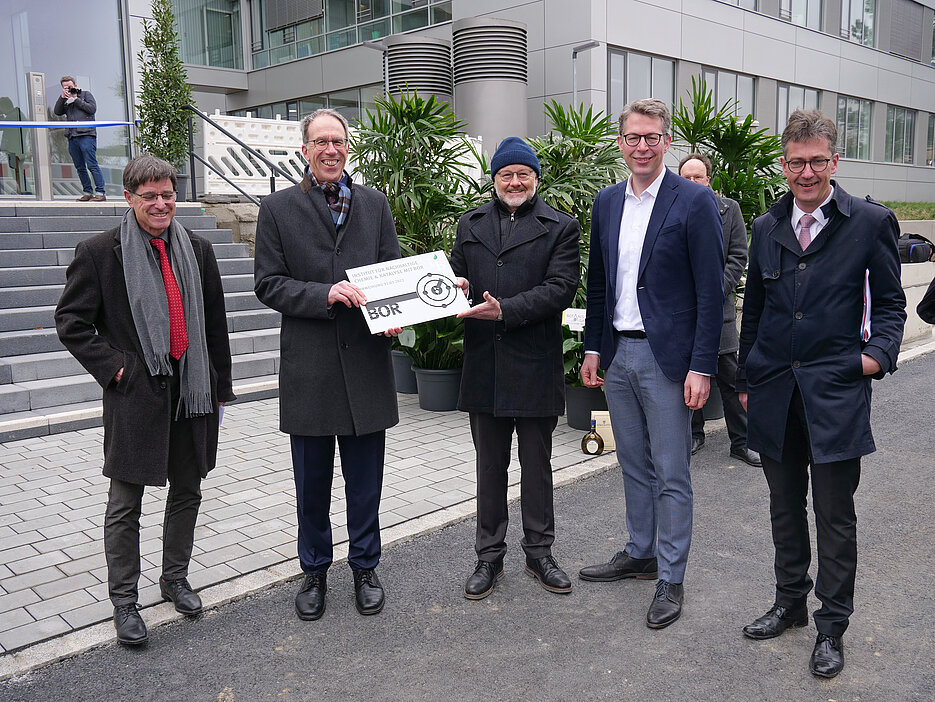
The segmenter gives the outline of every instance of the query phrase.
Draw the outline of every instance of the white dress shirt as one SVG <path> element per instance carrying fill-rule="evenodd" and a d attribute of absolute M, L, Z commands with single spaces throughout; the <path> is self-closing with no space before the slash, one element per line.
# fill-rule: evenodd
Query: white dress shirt
<path fill-rule="evenodd" d="M 627 182 L 624 207 L 618 237 L 618 262 L 616 278 L 616 288 L 617 298 L 614 303 L 613 326 L 618 331 L 644 330 L 637 297 L 637 283 L 640 260 L 646 233 L 660 186 L 667 170 L 663 168 L 661 172 L 639 196 L 635 195 L 632 188 L 632 176 Z"/>
<path fill-rule="evenodd" d="M 834 190 L 833 185 L 831 191 L 826 199 L 822 202 L 820 206 L 810 213 L 816 221 L 812 225 L 810 231 L 810 244 L 815 239 L 827 223 L 828 219 L 825 215 L 821 208 L 830 202 L 832 198 Z M 793 206 L 791 216 L 791 222 L 797 240 L 802 229 L 800 221 L 805 212 L 799 208 L 793 198 Z"/>

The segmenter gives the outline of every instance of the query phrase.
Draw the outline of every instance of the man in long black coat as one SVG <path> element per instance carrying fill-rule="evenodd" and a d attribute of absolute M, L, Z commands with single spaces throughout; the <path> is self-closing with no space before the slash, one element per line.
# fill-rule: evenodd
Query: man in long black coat
<path fill-rule="evenodd" d="M 513 431 L 517 434 L 521 472 L 521 498 L 526 571 L 550 592 L 569 593 L 572 584 L 550 553 L 554 538 L 551 454 L 551 441 L 558 417 L 564 410 L 564 392 L 561 319 L 563 310 L 572 304 L 579 276 L 579 226 L 575 219 L 548 206 L 535 195 L 541 167 L 532 149 L 522 140 L 513 136 L 503 141 L 490 161 L 496 196 L 493 201 L 461 216 L 451 257 L 452 268 L 463 288 L 477 305 L 458 316 L 465 317 L 464 364 L 458 409 L 469 412 L 477 459 L 478 520 L 475 547 L 478 561 L 464 588 L 465 598 L 483 599 L 502 575 L 507 525 L 507 479 Z"/>
<path fill-rule="evenodd" d="M 808 668 L 815 676 L 834 677 L 844 666 L 842 638 L 852 613 L 857 560 L 857 535 L 854 496 L 860 478 L 860 457 L 875 451 L 870 424 L 871 378 L 879 379 L 895 370 L 906 314 L 897 249 L 898 223 L 892 211 L 873 201 L 853 198 L 831 179 L 837 167 L 837 130 L 833 121 L 817 111 L 794 111 L 782 135 L 782 167 L 791 191 L 754 222 L 740 338 L 738 390 L 748 413 L 749 448 L 759 452 L 770 491 L 770 513 L 775 551 L 776 596 L 773 608 L 742 630 L 748 638 L 765 639 L 780 635 L 787 627 L 807 625 L 807 597 L 813 583 L 808 573 L 811 556 L 806 507 L 809 478 L 817 528 L 818 570 L 815 592 L 822 605 L 813 615 L 818 634 Z"/>
<path fill-rule="evenodd" d="M 359 306 L 366 301 L 362 291 L 347 280 L 345 270 L 401 257 L 395 228 L 386 197 L 377 190 L 353 182 L 344 169 L 347 157 L 347 122 L 339 112 L 324 108 L 305 117 L 302 123 L 302 151 L 310 166 L 300 184 L 267 196 L 259 209 L 255 261 L 255 291 L 261 302 L 282 313 L 280 384 L 280 429 L 290 435 L 297 496 L 299 561 L 306 576 L 295 599 L 296 614 L 303 620 L 317 620 L 324 613 L 328 571 L 334 558 L 330 512 L 335 443 L 339 446 L 347 500 L 348 562 L 354 573 L 357 610 L 364 615 L 380 613 L 386 596 L 375 571 L 381 555 L 379 512 L 384 466 L 385 430 L 399 422 L 389 337 L 371 334 Z"/>
<path fill-rule="evenodd" d="M 219 427 L 217 405 L 233 400 L 229 340 L 221 279 L 211 244 L 174 221 L 177 172 L 169 163 L 145 154 L 130 161 L 123 174 L 124 194 L 130 206 L 121 226 L 80 242 L 66 274 L 66 284 L 54 317 L 61 342 L 103 387 L 104 475 L 111 479 L 104 525 L 104 547 L 118 640 L 126 644 L 140 644 L 148 638 L 145 625 L 137 611 L 137 586 L 140 573 L 139 523 L 144 486 L 170 485 L 163 528 L 163 572 L 159 582 L 162 593 L 182 614 L 196 615 L 203 605 L 186 580 L 193 544 L 195 524 L 201 500 L 200 481 L 215 467 Z"/>

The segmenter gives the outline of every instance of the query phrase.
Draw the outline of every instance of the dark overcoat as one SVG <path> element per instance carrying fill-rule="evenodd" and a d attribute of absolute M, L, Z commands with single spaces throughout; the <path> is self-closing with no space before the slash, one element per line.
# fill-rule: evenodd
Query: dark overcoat
<path fill-rule="evenodd" d="M 906 315 L 897 248 L 899 229 L 894 213 L 879 203 L 853 198 L 834 182 L 834 194 L 827 208 L 831 218 L 803 253 L 791 225 L 792 193 L 788 193 L 754 222 L 741 329 L 737 392 L 748 392 L 748 447 L 780 462 L 782 458 L 787 414 L 795 385 L 799 387 L 804 405 L 814 463 L 825 463 L 855 458 L 875 451 L 870 424 L 871 378 L 863 375 L 861 353 L 876 359 L 882 369 L 877 378 L 895 370 Z M 865 276 L 869 273 L 871 335 L 865 343 L 861 337 Z"/>
<path fill-rule="evenodd" d="M 746 230 L 741 209 L 735 200 L 719 195 L 717 199 L 718 209 L 721 216 L 724 254 L 725 258 L 724 275 L 724 289 L 723 322 L 720 340 L 719 354 L 732 353 L 737 351 L 739 347 L 738 333 L 736 325 L 736 308 L 734 292 L 746 267 L 748 254 Z"/>
<path fill-rule="evenodd" d="M 173 413 L 167 377 L 149 375 L 130 308 L 126 287 L 118 227 L 80 242 L 66 274 L 66 284 L 55 313 L 57 332 L 62 343 L 103 388 L 104 456 L 103 475 L 136 484 L 160 486 L 167 484 L 169 436 Z M 191 241 L 201 278 L 205 315 L 205 332 L 209 361 L 212 402 L 227 402 L 236 399 L 232 391 L 231 360 L 223 291 L 217 263 L 210 242 L 185 229 Z M 215 467 L 218 439 L 218 414 L 192 418 L 197 460 L 202 477 Z M 118 384 L 113 378 L 121 367 L 125 370 Z"/>
<path fill-rule="evenodd" d="M 465 411 L 516 417 L 559 416 L 564 410 L 564 392 L 561 319 L 563 310 L 572 304 L 579 276 L 579 226 L 577 220 L 553 209 L 536 197 L 531 207 L 519 210 L 507 240 L 501 245 L 499 207 L 494 200 L 464 215 L 459 221 L 450 263 L 454 273 L 469 279 L 472 299 L 479 304 L 486 290 L 500 301 L 503 321 L 465 319 L 464 363 L 458 409 Z"/>
<path fill-rule="evenodd" d="M 364 435 L 385 429 L 398 423 L 397 399 L 390 352 L 391 339 L 370 333 L 361 309 L 337 303 L 329 308 L 327 298 L 332 285 L 345 279 L 347 269 L 399 258 L 400 250 L 388 202 L 382 192 L 354 183 L 346 221 L 337 232 L 323 192 L 306 177 L 300 184 L 264 197 L 258 215 L 255 260 L 255 291 L 262 303 L 282 313 L 280 383 L 280 430 L 288 434 L 305 436 Z"/>

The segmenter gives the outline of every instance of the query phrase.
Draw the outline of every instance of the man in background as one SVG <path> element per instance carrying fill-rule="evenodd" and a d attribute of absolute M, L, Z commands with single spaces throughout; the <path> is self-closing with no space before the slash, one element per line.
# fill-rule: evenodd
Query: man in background
<path fill-rule="evenodd" d="M 84 192 L 76 201 L 82 202 L 87 201 L 102 202 L 106 200 L 104 179 L 96 157 L 96 127 L 66 127 L 66 136 L 68 140 L 68 148 Z M 96 113 L 96 102 L 91 92 L 78 88 L 74 78 L 67 75 L 60 79 L 62 91 L 54 106 L 53 111 L 55 115 L 64 115 L 68 121 L 93 121 Z M 92 187 L 91 176 L 94 182 Z"/>
<path fill-rule="evenodd" d="M 723 323 L 721 332 L 717 372 L 715 377 L 721 396 L 725 420 L 730 441 L 730 456 L 755 467 L 761 466 L 759 455 L 748 449 L 746 440 L 747 424 L 746 412 L 740 403 L 735 387 L 739 344 L 734 292 L 747 264 L 747 239 L 742 212 L 737 202 L 720 194 L 715 194 L 722 223 L 723 247 L 725 257 Z M 706 155 L 699 153 L 690 153 L 681 159 L 678 170 L 681 176 L 709 188 L 713 165 Z M 704 409 L 692 412 L 692 456 L 705 444 L 704 421 Z"/>

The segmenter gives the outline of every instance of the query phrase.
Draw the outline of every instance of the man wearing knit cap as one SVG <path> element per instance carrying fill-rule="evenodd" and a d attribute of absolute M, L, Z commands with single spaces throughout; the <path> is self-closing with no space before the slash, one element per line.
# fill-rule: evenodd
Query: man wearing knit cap
<path fill-rule="evenodd" d="M 464 364 L 458 409 L 468 412 L 476 454 L 478 519 L 475 548 L 478 560 L 474 571 L 465 584 L 464 594 L 469 600 L 487 597 L 503 573 L 507 525 L 507 480 L 513 432 L 517 435 L 521 475 L 523 538 L 520 543 L 526 555 L 526 572 L 550 592 L 570 593 L 572 583 L 551 554 L 554 532 L 551 456 L 551 436 L 564 409 L 561 315 L 573 300 L 579 276 L 579 226 L 577 220 L 548 206 L 536 194 L 541 165 L 530 146 L 516 136 L 503 140 L 490 162 L 495 194 L 492 201 L 461 216 L 450 260 L 461 287 L 476 304 L 458 316 L 465 318 Z"/>

